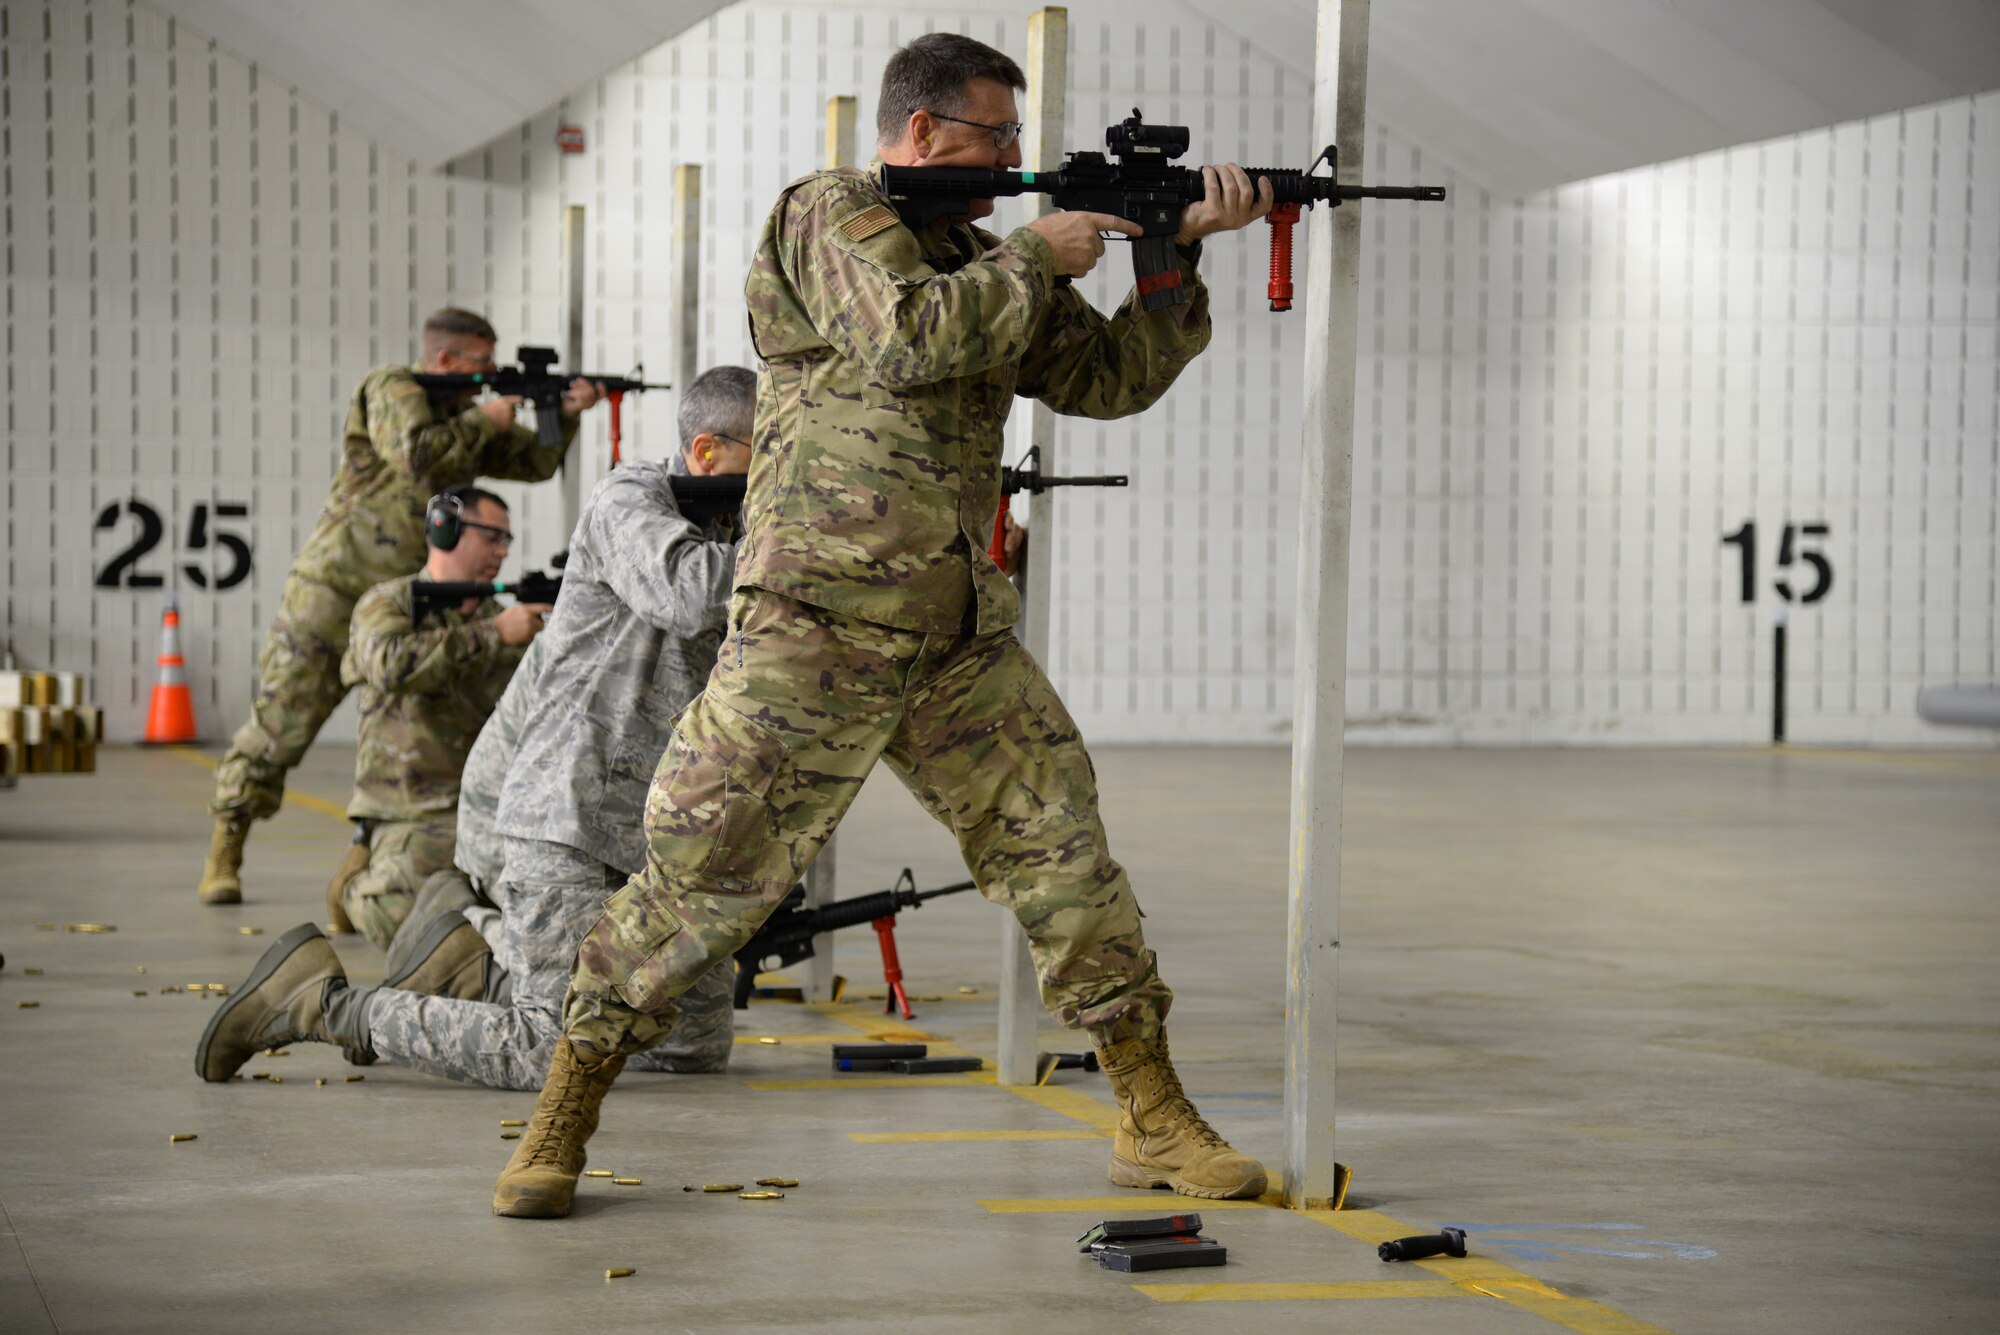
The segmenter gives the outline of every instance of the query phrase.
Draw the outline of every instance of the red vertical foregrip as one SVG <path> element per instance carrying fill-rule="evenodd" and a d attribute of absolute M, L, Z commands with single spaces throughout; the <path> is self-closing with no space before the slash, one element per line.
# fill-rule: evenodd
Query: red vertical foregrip
<path fill-rule="evenodd" d="M 1005 550 L 1005 526 L 1010 510 L 1010 498 L 1004 491 L 1000 497 L 988 556 L 1004 573 L 1008 573 L 1008 563 Z"/>
<path fill-rule="evenodd" d="M 615 390 L 607 395 L 609 408 L 610 460 L 612 468 L 619 466 L 621 459 L 621 406 L 623 393 Z"/>
<path fill-rule="evenodd" d="M 1269 291 L 1270 309 L 1275 312 L 1288 311 L 1292 306 L 1293 293 L 1292 272 L 1292 228 L 1301 215 L 1298 203 L 1279 203 L 1274 206 L 1268 216 L 1271 229 Z"/>
<path fill-rule="evenodd" d="M 915 1019 L 905 988 L 894 936 L 896 914 L 892 913 L 871 921 L 877 933 L 882 956 L 887 994 L 885 998 L 884 1014 L 900 1009 L 903 1019 Z"/>

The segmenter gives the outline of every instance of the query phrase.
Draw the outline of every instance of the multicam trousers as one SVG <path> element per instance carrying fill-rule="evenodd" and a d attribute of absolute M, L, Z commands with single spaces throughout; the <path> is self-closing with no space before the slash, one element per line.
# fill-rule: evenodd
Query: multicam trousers
<path fill-rule="evenodd" d="M 342 894 L 342 906 L 353 924 L 370 942 L 387 951 L 416 904 L 419 892 L 433 874 L 453 866 L 456 824 L 454 813 L 445 812 L 419 821 L 366 821 L 368 861 L 347 884 Z"/>
<path fill-rule="evenodd" d="M 341 680 L 341 662 L 349 639 L 350 621 L 356 599 L 310 579 L 287 576 L 279 610 L 259 659 L 258 685 L 250 719 L 237 731 L 219 768 L 211 808 L 216 814 L 241 813 L 256 819 L 269 818 L 281 807 L 286 773 L 300 762 L 324 723 L 348 692 Z"/>
<path fill-rule="evenodd" d="M 565 845 L 508 839 L 505 871 L 491 891 L 502 917 L 493 937 L 494 961 L 512 980 L 512 998 L 504 1005 L 419 995 L 386 988 L 376 989 L 367 1009 L 370 1041 L 381 1058 L 434 1075 L 499 1088 L 538 1090 L 546 1077 L 555 1040 L 561 1034 L 561 1007 L 578 941 L 603 910 L 604 898 L 627 877 Z M 684 998 L 680 1020 L 659 1044 L 631 1059 L 627 1069 L 698 1073 L 724 1070 L 733 1050 L 732 961 L 708 972 Z"/>
<path fill-rule="evenodd" d="M 860 621 L 761 590 L 744 590 L 732 601 L 730 631 L 704 692 L 682 714 L 654 777 L 646 808 L 648 865 L 610 899 L 579 951 L 563 1022 L 569 1038 L 603 1053 L 641 1051 L 674 1024 L 677 998 L 711 967 L 741 947 L 809 867 L 879 757 L 887 762 L 927 810 L 952 829 L 983 895 L 1016 913 L 1030 939 L 1045 1004 L 1066 1024 L 1087 1029 L 1101 1043 L 1158 1032 L 1172 999 L 1142 938 L 1138 907 L 1123 869 L 1110 856 L 1098 811 L 1094 773 L 1075 726 L 1042 671 L 1012 635 L 926 635 Z"/>

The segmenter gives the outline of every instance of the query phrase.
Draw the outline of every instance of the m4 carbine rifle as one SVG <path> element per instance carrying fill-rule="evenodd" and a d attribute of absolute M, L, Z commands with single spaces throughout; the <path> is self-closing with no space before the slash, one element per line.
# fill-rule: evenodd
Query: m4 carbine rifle
<path fill-rule="evenodd" d="M 894 888 L 817 907 L 806 905 L 803 886 L 795 887 L 749 941 L 734 955 L 738 968 L 733 999 L 735 1008 L 747 1008 L 758 972 L 792 965 L 814 956 L 813 936 L 867 922 L 875 926 L 881 948 L 888 993 L 884 1008 L 885 1014 L 899 1005 L 905 1018 L 912 1017 L 894 941 L 894 919 L 903 908 L 918 908 L 925 900 L 976 889 L 976 881 L 964 881 L 927 891 L 917 891 L 911 870 L 905 867 Z"/>
<path fill-rule="evenodd" d="M 1032 446 L 1019 466 L 1003 465 L 1001 472 L 1001 492 L 988 554 L 990 559 L 1005 573 L 1010 573 L 1010 563 L 1005 546 L 1005 532 L 1013 495 L 1023 490 L 1034 496 L 1053 488 L 1078 486 L 1103 487 L 1126 487 L 1129 483 L 1128 475 L 1085 475 L 1063 476 L 1045 474 L 1041 470 L 1040 446 Z"/>
<path fill-rule="evenodd" d="M 1190 146 L 1188 127 L 1147 125 L 1137 107 L 1130 118 L 1106 130 L 1109 155 L 1092 151 L 1070 152 L 1058 170 L 1041 172 L 1012 172 L 979 168 L 882 166 L 881 186 L 908 225 L 919 228 L 939 218 L 970 214 L 973 201 L 1035 192 L 1049 194 L 1056 209 L 1114 214 L 1141 227 L 1143 235 L 1131 239 L 1137 286 L 1146 311 L 1162 309 L 1188 301 L 1173 248 L 1185 207 L 1205 199 L 1205 180 L 1200 169 L 1171 165 Z M 1292 229 L 1304 207 L 1364 198 L 1438 201 L 1447 197 L 1444 187 L 1367 187 L 1337 183 L 1337 150 L 1329 145 L 1308 169 L 1245 169 L 1252 184 L 1267 177 L 1273 187 L 1269 298 L 1273 312 L 1292 308 Z M 1328 164 L 1328 176 L 1312 175 L 1321 161 Z"/>
<path fill-rule="evenodd" d="M 615 467 L 620 460 L 622 398 L 625 394 L 671 388 L 667 384 L 643 382 L 643 367 L 635 367 L 631 377 L 581 372 L 559 372 L 552 370 L 558 354 L 552 348 L 524 345 L 517 348 L 518 367 L 501 367 L 478 373 L 419 373 L 414 378 L 434 404 L 445 403 L 488 388 L 498 395 L 523 397 L 534 405 L 539 442 L 546 448 L 561 444 L 560 412 L 562 396 L 572 380 L 580 378 L 601 385 L 607 395 L 610 415 L 611 462 Z"/>
<path fill-rule="evenodd" d="M 540 572 L 527 572 L 519 580 L 486 582 L 476 581 L 415 581 L 412 585 L 414 623 L 420 624 L 434 612 L 457 606 L 467 599 L 508 595 L 525 604 L 552 604 L 560 592 L 562 580 L 560 573 L 551 575 Z"/>
<path fill-rule="evenodd" d="M 553 603 L 560 592 L 566 553 L 554 557 L 555 576 L 532 571 L 513 581 L 417 581 L 413 583 L 413 615 L 417 624 L 437 610 L 454 606 L 467 599 L 506 595 L 531 604 Z M 716 517 L 736 515 L 741 509 L 748 479 L 743 475 L 671 476 L 670 486 L 680 513 L 698 527 L 704 527 Z"/>

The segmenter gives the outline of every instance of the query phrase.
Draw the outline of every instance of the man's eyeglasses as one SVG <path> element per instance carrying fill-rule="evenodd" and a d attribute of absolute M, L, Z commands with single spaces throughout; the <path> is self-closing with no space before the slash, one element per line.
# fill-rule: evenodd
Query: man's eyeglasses
<path fill-rule="evenodd" d="M 500 548 L 510 548 L 515 536 L 509 530 L 482 523 L 460 519 L 460 526 L 465 529 L 479 530 L 486 535 L 485 539 L 490 545 Z"/>
<path fill-rule="evenodd" d="M 992 132 L 995 149 L 1003 150 L 1016 142 L 1024 128 L 1024 122 L 1005 122 L 998 124 L 988 124 L 942 114 L 932 111 L 928 113 L 935 119 L 969 126 L 986 130 Z"/>

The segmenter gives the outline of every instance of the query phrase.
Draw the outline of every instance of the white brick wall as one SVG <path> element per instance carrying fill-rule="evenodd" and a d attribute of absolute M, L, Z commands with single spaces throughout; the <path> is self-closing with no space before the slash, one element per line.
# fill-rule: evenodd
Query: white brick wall
<path fill-rule="evenodd" d="M 1784 524 L 1825 521 L 1832 595 L 1791 615 L 1791 736 L 1826 743 L 1991 742 L 1914 719 L 1919 684 L 1999 680 L 2000 96 L 1989 95 L 1571 186 L 1517 203 L 1492 200 L 1386 125 L 1370 132 L 1370 180 L 1451 185 L 1448 205 L 1367 205 L 1350 694 L 1357 737 L 1419 742 L 1756 742 L 1768 736 L 1774 565 Z M 119 736 L 136 732 L 151 679 L 160 593 L 91 587 L 133 527 L 91 528 L 104 506 L 135 494 L 157 507 L 171 532 L 140 569 L 170 575 L 194 504 L 247 501 L 257 571 L 232 591 L 181 590 L 202 724 L 219 736 L 239 721 L 283 571 L 322 499 L 344 396 L 370 364 L 411 356 L 415 323 L 447 300 L 486 309 L 511 345 L 558 341 L 560 208 L 588 211 L 586 359 L 600 369 L 668 368 L 674 164 L 704 166 L 703 364 L 747 358 L 740 285 L 769 198 L 817 159 L 826 97 L 857 95 L 865 144 L 885 54 L 918 31 L 945 25 L 1018 51 L 1027 7 L 744 3 L 640 58 L 437 177 L 421 175 L 205 39 L 123 0 L 0 1 L 6 92 L 6 621 L 20 659 L 89 671 Z M 1265 312 L 1263 229 L 1209 247 L 1216 342 L 1158 409 L 1130 422 L 1065 426 L 1064 471 L 1132 473 L 1131 490 L 1066 496 L 1052 671 L 1096 740 L 1283 738 L 1289 722 L 1302 318 Z M 1072 3 L 1071 141 L 1083 147 L 1137 101 L 1151 120 L 1191 124 L 1199 155 L 1296 166 L 1311 157 L 1308 52 L 1280 64 L 1182 4 Z M 538 566 L 564 542 L 554 488 L 514 489 L 523 561 Z M 671 395 L 627 405 L 627 451 L 656 458 L 672 446 Z M 1740 603 L 1738 553 L 1720 540 L 1748 519 L 1757 522 L 1758 602 Z M 1130 275 L 1117 249 L 1085 290 L 1108 306 Z M 552 144 L 561 122 L 583 125 L 591 151 L 566 158 Z M 585 433 L 584 485 L 604 466 L 602 421 Z"/>

